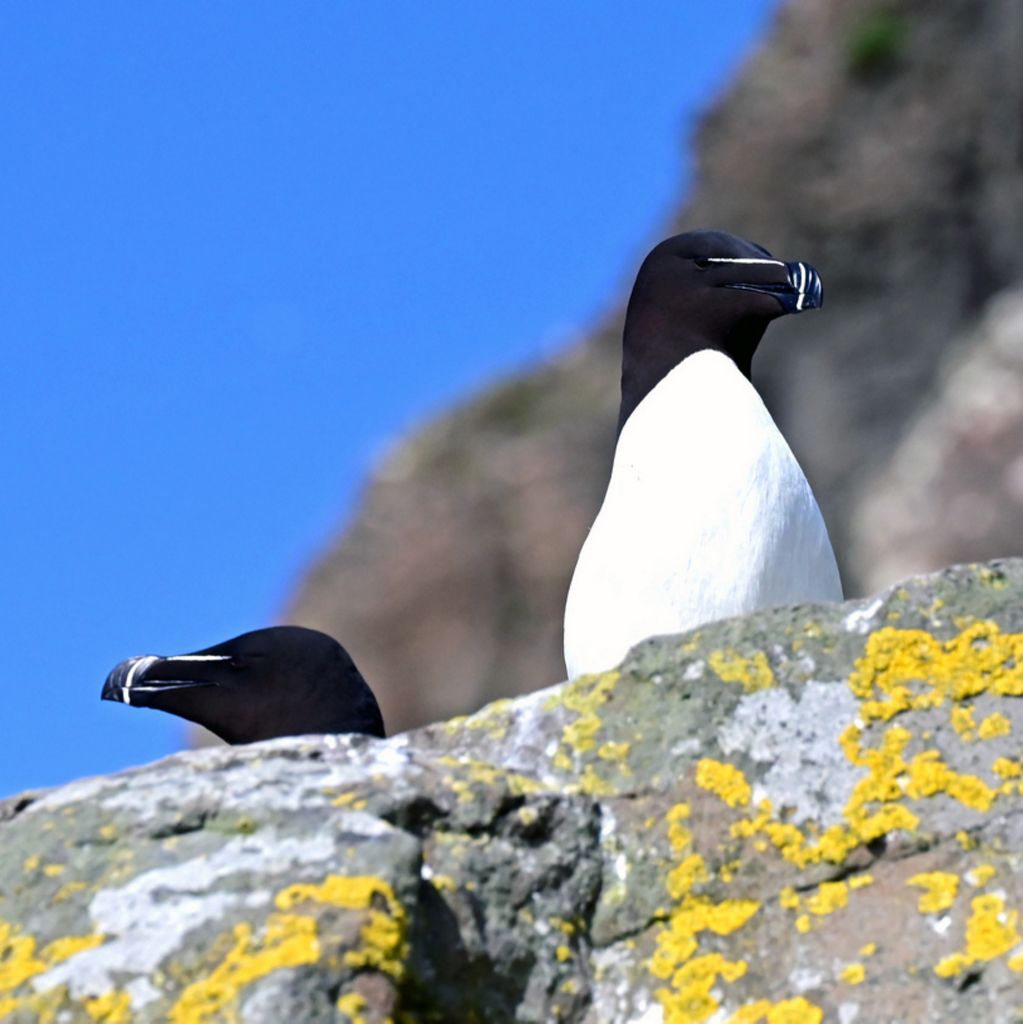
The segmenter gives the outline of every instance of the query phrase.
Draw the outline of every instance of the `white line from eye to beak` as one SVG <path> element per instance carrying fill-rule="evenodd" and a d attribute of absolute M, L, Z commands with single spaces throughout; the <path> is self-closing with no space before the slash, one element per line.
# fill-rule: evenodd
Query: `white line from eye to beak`
<path fill-rule="evenodd" d="M 229 662 L 231 657 L 230 654 L 176 654 L 171 657 L 165 657 L 164 660 L 172 664 L 175 662 Z"/>
<path fill-rule="evenodd" d="M 725 258 L 707 257 L 706 261 L 712 263 L 748 264 L 757 265 L 786 266 L 782 261 L 771 259 L 749 258 Z"/>
<path fill-rule="evenodd" d="M 191 663 L 194 662 L 213 662 L 230 661 L 232 656 L 224 655 L 183 655 L 179 656 L 173 656 L 162 659 L 165 663 L 173 664 L 179 662 Z"/>

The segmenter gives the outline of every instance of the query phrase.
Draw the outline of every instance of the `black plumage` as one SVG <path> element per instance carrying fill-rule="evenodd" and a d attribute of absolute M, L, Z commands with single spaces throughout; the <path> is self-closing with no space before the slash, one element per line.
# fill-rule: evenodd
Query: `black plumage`
<path fill-rule="evenodd" d="M 385 734 L 381 712 L 372 692 L 342 644 L 322 632 L 295 626 L 278 626 L 250 632 L 190 654 L 163 657 L 142 655 L 120 663 L 108 674 L 100 698 L 165 711 L 203 726 L 227 742 L 241 744 L 278 737 L 323 733 L 362 733 L 383 738 Z"/>

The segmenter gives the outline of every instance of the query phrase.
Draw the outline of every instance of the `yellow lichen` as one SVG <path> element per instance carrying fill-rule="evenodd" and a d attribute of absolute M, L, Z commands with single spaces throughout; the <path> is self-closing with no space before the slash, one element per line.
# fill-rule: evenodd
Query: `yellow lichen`
<path fill-rule="evenodd" d="M 966 878 L 970 885 L 976 888 L 984 887 L 996 873 L 996 868 L 990 864 L 983 864 L 975 867 L 967 872 Z"/>
<path fill-rule="evenodd" d="M 848 903 L 848 885 L 844 882 L 825 882 L 820 884 L 817 891 L 806 899 L 806 907 L 813 914 L 817 916 L 825 916 L 845 907 Z"/>
<path fill-rule="evenodd" d="M 942 761 L 938 750 L 928 750 L 914 756 L 908 767 L 909 780 L 906 789 L 907 795 L 913 798 L 930 797 L 944 792 L 965 806 L 978 811 L 989 811 L 998 793 L 977 776 L 958 773 Z"/>
<path fill-rule="evenodd" d="M 35 937 L 24 933 L 14 924 L 0 920 L 0 994 L 10 993 L 31 978 L 62 962 L 78 952 L 98 946 L 103 942 L 103 935 L 98 933 L 75 936 L 66 936 L 53 940 L 37 952 L 37 941 Z"/>
<path fill-rule="evenodd" d="M 49 965 L 59 963 L 82 951 L 94 948 L 103 942 L 103 934 L 93 933 L 86 935 L 61 937 L 52 941 L 41 950 L 41 958 Z"/>
<path fill-rule="evenodd" d="M 1019 787 L 1006 783 L 995 789 L 979 776 L 956 771 L 933 749 L 906 756 L 912 733 L 893 723 L 869 746 L 865 743 L 866 725 L 886 722 L 902 712 L 964 702 L 986 693 L 993 696 L 1023 695 L 1023 634 L 1003 634 L 994 622 L 967 623 L 953 640 L 941 642 L 922 630 L 879 629 L 868 638 L 864 655 L 857 661 L 848 683 L 860 702 L 857 721 L 846 727 L 838 741 L 847 758 L 868 773 L 858 781 L 843 812 L 845 825 L 832 825 L 816 837 L 775 816 L 763 804 L 757 814 L 730 826 L 734 837 L 765 837 L 791 862 L 802 868 L 823 861 L 841 863 L 853 848 L 898 829 L 914 831 L 920 820 L 905 802 L 944 795 L 975 811 L 989 811 L 1000 797 L 1017 793 Z M 981 722 L 985 739 L 1003 733 L 1009 721 L 997 711 Z M 953 721 L 964 736 L 974 728 L 969 706 L 952 708 Z M 1014 778 L 1012 762 L 1001 758 L 996 769 L 1002 779 Z"/>
<path fill-rule="evenodd" d="M 877 950 L 877 944 L 874 942 L 869 942 L 860 948 L 859 953 L 860 956 L 866 958 L 870 957 L 876 954 Z"/>
<path fill-rule="evenodd" d="M 557 947 L 555 951 L 556 959 L 560 962 L 565 962 L 572 958 L 572 953 L 570 948 L 566 945 L 562 944 Z"/>
<path fill-rule="evenodd" d="M 955 705 L 951 710 L 949 718 L 951 724 L 958 735 L 967 740 L 972 739 L 977 727 L 974 718 L 975 709 L 973 705 L 960 707 Z"/>
<path fill-rule="evenodd" d="M 685 1024 L 689 1021 L 701 1021 L 718 1007 L 718 1001 L 711 993 L 718 976 L 729 982 L 745 973 L 746 963 L 726 961 L 716 953 L 699 956 L 699 935 L 706 930 L 718 935 L 727 935 L 742 927 L 759 910 L 759 903 L 751 900 L 726 900 L 716 903 L 703 897 L 686 895 L 671 914 L 667 926 L 657 935 L 655 952 L 648 967 L 655 977 L 669 981 L 669 987 L 659 988 L 655 994 L 663 1009 L 665 1024 Z"/>
<path fill-rule="evenodd" d="M 542 786 L 537 780 L 517 772 L 471 757 L 446 755 L 438 758 L 438 763 L 457 769 L 463 776 L 448 781 L 452 791 L 458 795 L 460 802 L 471 802 L 474 792 L 478 789 L 504 787 L 514 796 L 526 795 L 542 790 Z"/>
<path fill-rule="evenodd" d="M 850 688 L 861 701 L 861 716 L 865 722 L 888 719 L 905 710 L 937 707 L 949 701 L 965 702 L 985 693 L 1001 696 L 1023 696 L 1023 634 L 1005 634 L 993 621 L 980 621 L 969 625 L 949 641 L 940 641 L 924 630 L 907 630 L 885 627 L 869 635 L 864 656 L 858 660 L 849 681 Z"/>
<path fill-rule="evenodd" d="M 718 867 L 718 875 L 722 881 L 728 883 L 732 881 L 743 865 L 742 857 L 722 864 Z"/>
<path fill-rule="evenodd" d="M 708 879 L 710 874 L 702 856 L 692 850 L 692 835 L 685 823 L 691 813 L 687 804 L 676 804 L 665 814 L 670 848 L 679 861 L 666 875 L 665 885 L 673 904 L 665 927 L 657 934 L 655 951 L 647 967 L 653 976 L 668 983 L 654 993 L 663 1010 L 664 1024 L 681 1024 L 706 1020 L 719 1006 L 716 986 L 719 980 L 734 982 L 746 972 L 745 961 L 729 961 L 716 952 L 700 950 L 701 935 L 706 931 L 721 936 L 737 931 L 760 910 L 757 902 L 744 899 L 727 899 L 717 902 L 693 891 L 695 886 Z"/>
<path fill-rule="evenodd" d="M 993 960 L 1008 953 L 1020 944 L 1021 937 L 1017 928 L 1018 912 L 1006 910 L 1003 896 L 993 893 L 976 896 L 971 902 L 971 914 L 966 926 L 966 949 L 943 958 L 933 970 L 940 977 L 954 977 L 977 963 Z"/>
<path fill-rule="evenodd" d="M 757 651 L 748 659 L 732 647 L 711 652 L 708 658 L 708 664 L 724 683 L 740 683 L 746 693 L 754 692 L 775 686 L 775 677 L 765 654 L 761 651 Z"/>
<path fill-rule="evenodd" d="M 840 977 L 843 982 L 852 985 L 859 985 L 866 979 L 866 970 L 863 964 L 859 963 L 852 963 L 844 967 L 840 973 Z"/>
<path fill-rule="evenodd" d="M 825 861 L 841 863 L 852 849 L 897 829 L 913 830 L 918 823 L 917 815 L 896 802 L 904 795 L 898 779 L 908 769 L 902 754 L 911 737 L 907 730 L 896 725 L 886 730 L 877 748 L 862 747 L 860 729 L 846 729 L 840 741 L 846 756 L 855 763 L 869 769 L 869 774 L 857 783 L 843 813 L 848 824 L 831 826 L 809 839 L 793 824 L 776 820 L 769 801 L 762 801 L 755 817 L 732 823 L 731 832 L 735 837 L 750 837 L 760 833 L 765 834 L 787 860 L 801 867 Z"/>
<path fill-rule="evenodd" d="M 287 910 L 302 902 L 322 903 L 353 910 L 366 909 L 370 918 L 361 931 L 362 948 L 345 953 L 345 963 L 355 967 L 371 967 L 399 980 L 404 972 L 404 959 L 407 954 L 405 911 L 388 883 L 374 876 L 360 876 L 350 877 L 331 875 L 320 885 L 297 884 L 289 887 L 278 894 L 274 902 L 278 909 Z M 378 901 L 385 906 L 386 911 L 375 908 Z"/>
<path fill-rule="evenodd" d="M 823 1011 L 803 997 L 797 997 L 774 1003 L 764 999 L 738 1009 L 729 1020 L 728 1024 L 819 1024 L 823 1019 Z"/>
<path fill-rule="evenodd" d="M 349 1024 L 364 1024 L 365 1019 L 362 1015 L 364 1011 L 368 1009 L 369 1005 L 364 997 L 356 991 L 340 996 L 336 1003 L 337 1010 L 349 1017 Z"/>
<path fill-rule="evenodd" d="M 983 720 L 980 724 L 977 731 L 979 737 L 984 740 L 991 739 L 1011 734 L 1011 722 L 1002 712 L 994 712 Z"/>
<path fill-rule="evenodd" d="M 800 904 L 800 897 L 794 888 L 790 886 L 785 886 L 779 894 L 779 902 L 780 906 L 786 909 L 797 909 Z"/>
<path fill-rule="evenodd" d="M 978 577 L 980 582 L 992 589 L 999 590 L 1003 590 L 1008 586 L 1008 582 L 1003 573 L 990 567 L 984 566 L 979 570 Z"/>
<path fill-rule="evenodd" d="M 580 792 L 592 796 L 610 796 L 616 792 L 614 785 L 598 774 L 593 765 L 587 762 L 579 774 L 578 780 L 575 784 L 565 787 L 568 792 Z"/>
<path fill-rule="evenodd" d="M 131 999 L 127 992 L 112 991 L 98 997 L 85 999 L 85 1009 L 90 1018 L 100 1024 L 128 1024 L 131 1020 Z"/>
<path fill-rule="evenodd" d="M 52 903 L 59 903 L 68 899 L 76 893 L 88 887 L 85 881 L 70 881 L 61 886 L 53 896 L 51 900 Z"/>
<path fill-rule="evenodd" d="M 598 756 L 602 759 L 612 761 L 621 761 L 628 756 L 631 744 L 627 742 L 614 742 L 608 741 L 601 745 L 598 751 Z"/>
<path fill-rule="evenodd" d="M 37 1024 L 57 1024 L 59 1012 L 67 1006 L 67 991 L 66 986 L 61 985 L 45 991 L 19 997 L 0 997 L 0 1020 L 6 1020 L 20 1010 L 24 1019 L 33 1021 Z"/>
<path fill-rule="evenodd" d="M 719 1003 L 713 991 L 719 979 L 732 983 L 746 974 L 747 966 L 745 960 L 731 961 L 718 953 L 711 953 L 689 959 L 673 973 L 671 980 L 672 989 L 659 989 L 656 994 L 664 1012 L 665 1024 L 693 1024 L 704 1021 L 718 1009 Z"/>
<path fill-rule="evenodd" d="M 767 1010 L 770 1005 L 766 1000 L 761 1000 L 757 1002 L 740 1007 L 729 1019 L 728 1024 L 758 1024 L 764 1020 Z"/>
<path fill-rule="evenodd" d="M 688 856 L 678 865 L 669 872 L 666 881 L 666 887 L 669 895 L 676 900 L 682 899 L 684 895 L 692 891 L 695 885 L 705 882 L 709 879 L 709 873 L 703 858 L 700 854 L 693 853 Z"/>
<path fill-rule="evenodd" d="M 938 913 L 951 906 L 956 897 L 960 880 L 956 874 L 938 871 L 917 874 L 907 880 L 907 885 L 924 889 L 926 891 L 919 898 L 917 906 L 920 913 Z"/>
<path fill-rule="evenodd" d="M 1023 776 L 1023 769 L 1018 761 L 1004 757 L 999 757 L 992 763 L 992 769 L 996 775 L 1005 780 L 1017 779 Z"/>
<path fill-rule="evenodd" d="M 513 702 L 508 698 L 502 698 L 493 702 L 470 717 L 463 720 L 464 728 L 474 730 L 484 730 L 494 739 L 503 739 L 507 733 L 510 723 L 509 710 Z"/>
<path fill-rule="evenodd" d="M 688 805 L 684 803 L 679 803 L 670 808 L 666 816 L 668 838 L 674 853 L 680 853 L 688 847 L 692 840 L 691 831 L 681 823 L 689 819 L 691 811 Z"/>
<path fill-rule="evenodd" d="M 45 971 L 48 965 L 36 956 L 36 939 L 32 936 L 22 934 L 15 926 L 7 922 L 0 922 L 0 993 L 10 992 L 35 975 Z"/>
<path fill-rule="evenodd" d="M 187 986 L 169 1012 L 170 1024 L 198 1024 L 221 1017 L 235 1001 L 243 988 L 253 981 L 278 969 L 315 963 L 320 955 L 316 918 L 310 916 L 289 914 L 271 914 L 261 935 L 255 937 L 252 925 L 247 922 L 238 923 L 233 930 L 233 945 L 218 965 L 206 976 Z"/>
<path fill-rule="evenodd" d="M 733 765 L 708 758 L 703 758 L 698 762 L 696 770 L 696 782 L 698 786 L 716 795 L 730 807 L 748 806 L 751 796 L 751 788 L 743 773 Z"/>
<path fill-rule="evenodd" d="M 539 813 L 535 807 L 529 806 L 522 806 L 516 813 L 516 817 L 521 824 L 527 827 L 531 827 L 536 824 L 539 819 Z"/>
<path fill-rule="evenodd" d="M 601 727 L 602 723 L 598 715 L 594 712 L 590 712 L 579 717 L 564 728 L 562 736 L 563 742 L 577 753 L 583 753 L 592 749 L 596 743 L 595 736 Z"/>
<path fill-rule="evenodd" d="M 301 904 L 326 905 L 365 912 L 367 919 L 360 932 L 360 947 L 345 953 L 344 960 L 351 967 L 379 970 L 400 981 L 407 952 L 405 911 L 387 882 L 373 876 L 328 876 L 321 884 L 297 883 L 278 892 L 274 901 L 278 913 L 272 913 L 258 933 L 248 921 L 237 924 L 231 934 L 231 948 L 211 972 L 185 988 L 169 1014 L 172 1024 L 198 1024 L 231 1014 L 239 994 L 247 984 L 273 971 L 317 962 L 322 954 L 316 916 L 289 912 Z"/>
<path fill-rule="evenodd" d="M 20 1010 L 32 1015 L 32 1020 L 53 1021 L 59 1008 L 65 1003 L 66 990 L 62 985 L 43 992 L 19 996 L 12 995 L 20 986 L 79 952 L 96 947 L 103 942 L 104 936 L 98 933 L 74 936 L 62 936 L 46 944 L 41 950 L 37 950 L 37 939 L 10 922 L 0 920 L 0 1019 L 6 1019 Z M 118 1019 L 110 1018 L 110 1024 L 121 1024 Z"/>
<path fill-rule="evenodd" d="M 567 685 L 560 693 L 548 702 L 554 705 L 561 704 L 568 710 L 575 712 L 578 717 L 563 729 L 561 742 L 579 754 L 595 747 L 595 735 L 602 724 L 597 711 L 610 697 L 614 687 L 620 677 L 617 670 L 593 676 L 584 676 Z"/>

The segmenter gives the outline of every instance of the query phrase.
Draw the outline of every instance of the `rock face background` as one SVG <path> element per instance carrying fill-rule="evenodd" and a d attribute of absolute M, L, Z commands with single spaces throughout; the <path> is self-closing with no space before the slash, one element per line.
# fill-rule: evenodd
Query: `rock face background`
<path fill-rule="evenodd" d="M 969 416 L 944 429 L 962 382 L 946 376 L 990 335 L 983 316 L 1009 317 L 993 300 L 1023 277 L 1023 7 L 1016 0 L 792 0 L 782 8 L 768 40 L 702 125 L 697 144 L 697 184 L 663 232 L 714 225 L 751 237 L 788 259 L 809 258 L 823 274 L 827 303 L 823 313 L 774 324 L 756 360 L 755 378 L 821 498 L 851 594 L 948 561 L 1017 553 L 1023 492 L 1008 466 L 1023 442 L 1023 420 L 1003 409 L 993 422 Z M 524 692 L 561 679 L 560 621 L 568 581 L 583 536 L 599 505 L 610 466 L 617 397 L 620 314 L 563 357 L 468 401 L 406 441 L 378 470 L 351 525 L 308 575 L 283 618 L 327 630 L 342 639 L 380 695 L 388 725 L 397 730 L 476 707 L 490 697 Z M 904 543 L 918 528 L 919 508 L 962 494 L 948 518 L 932 506 L 926 517 L 927 543 Z M 1019 360 L 1006 358 L 994 405 L 1023 386 Z M 977 494 L 988 509 L 974 516 Z"/>
<path fill-rule="evenodd" d="M 992 299 L 980 320 L 942 361 L 942 381 L 938 392 L 895 449 L 888 467 L 872 481 L 859 510 L 856 526 L 858 561 L 869 568 L 868 586 L 903 575 L 913 566 L 941 564 L 958 558 L 965 552 L 988 558 L 999 552 L 1020 550 L 1023 535 L 1023 289 L 1007 289 Z"/>
<path fill-rule="evenodd" d="M 1023 1012 L 1023 773 L 1023 560 L 954 569 L 848 605 L 775 610 L 640 645 L 619 670 L 488 707 L 474 716 L 392 738 L 308 737 L 186 753 L 139 769 L 5 801 L 0 809 L 0 1017 L 9 1022 L 323 1022 L 647 1024 L 979 1021 L 1008 1024 Z"/>

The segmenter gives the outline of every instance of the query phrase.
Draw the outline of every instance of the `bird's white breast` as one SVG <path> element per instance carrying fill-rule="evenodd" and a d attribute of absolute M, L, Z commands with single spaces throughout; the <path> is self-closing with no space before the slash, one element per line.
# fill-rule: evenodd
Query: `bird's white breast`
<path fill-rule="evenodd" d="M 568 596 L 565 618 L 565 657 L 570 676 L 613 668 L 636 642 L 653 635 L 683 631 L 706 622 L 779 604 L 842 599 L 838 570 L 822 516 L 804 474 L 755 389 L 726 355 L 709 349 L 688 357 L 659 383 L 634 410 L 621 431 L 605 500 L 580 554 Z"/>

